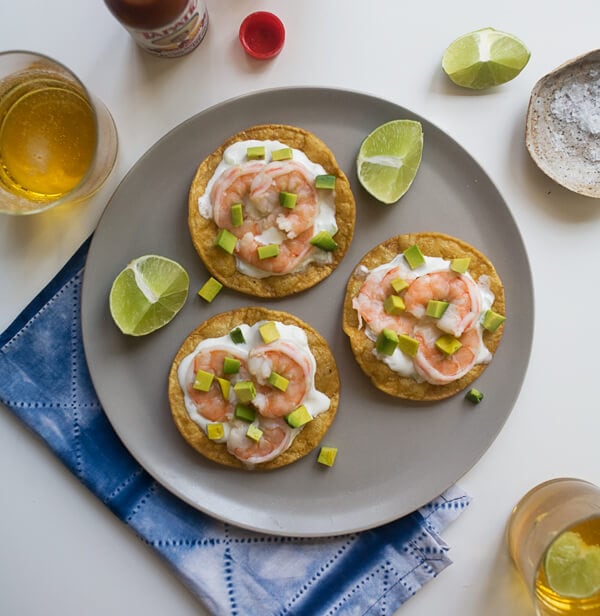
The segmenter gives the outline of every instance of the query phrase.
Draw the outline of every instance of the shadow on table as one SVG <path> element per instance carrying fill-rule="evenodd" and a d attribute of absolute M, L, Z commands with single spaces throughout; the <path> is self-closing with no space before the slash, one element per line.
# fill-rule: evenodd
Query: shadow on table
<path fill-rule="evenodd" d="M 481 596 L 482 602 L 479 613 L 488 616 L 504 616 L 511 614 L 522 616 L 535 616 L 535 609 L 524 584 L 516 570 L 508 553 L 504 535 L 496 543 L 496 557 L 494 561 L 494 570 L 489 572 L 487 579 L 487 588 L 483 587 L 484 591 Z"/>

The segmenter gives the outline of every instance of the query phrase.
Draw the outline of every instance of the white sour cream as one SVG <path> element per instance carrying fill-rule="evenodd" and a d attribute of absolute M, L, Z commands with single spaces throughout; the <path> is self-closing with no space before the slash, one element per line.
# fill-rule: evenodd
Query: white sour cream
<path fill-rule="evenodd" d="M 183 358 L 178 368 L 178 380 L 184 394 L 184 405 L 189 416 L 206 434 L 208 424 L 214 423 L 200 414 L 196 405 L 187 393 L 191 365 L 195 357 L 200 351 L 223 350 L 243 359 L 247 359 L 249 353 L 253 348 L 265 345 L 258 329 L 266 321 L 260 321 L 253 325 L 243 324 L 239 326 L 244 338 L 244 343 L 234 343 L 229 334 L 219 337 L 205 339 L 200 342 L 191 353 Z M 298 326 L 275 322 L 278 331 L 280 336 L 279 340 L 291 343 L 301 354 L 309 359 L 311 367 L 311 374 L 310 385 L 301 403 L 305 406 L 311 416 L 315 417 L 329 409 L 331 402 L 328 396 L 316 389 L 314 378 L 316 371 L 316 361 L 310 349 L 305 331 Z M 240 378 L 235 375 L 231 375 L 230 380 L 229 402 L 235 405 L 237 400 L 233 385 Z M 222 422 L 224 429 L 224 436 L 218 442 L 225 443 L 229 436 L 232 424 L 228 422 Z M 292 437 L 290 444 L 302 428 L 291 429 Z"/>
<path fill-rule="evenodd" d="M 272 162 L 272 151 L 290 147 L 281 142 L 272 140 L 247 140 L 234 143 L 225 150 L 222 159 L 208 183 L 204 193 L 198 199 L 198 208 L 200 215 L 207 219 L 213 220 L 213 204 L 211 200 L 212 189 L 215 183 L 221 175 L 233 166 L 247 161 L 247 147 L 265 146 L 265 163 Z M 329 190 L 318 190 L 318 212 L 314 224 L 314 235 L 322 231 L 326 231 L 334 236 L 338 229 L 335 217 L 335 191 Z M 302 165 L 313 176 L 327 174 L 326 170 L 319 164 L 312 161 L 300 150 L 291 147 L 293 161 Z M 330 263 L 333 258 L 332 252 L 315 249 L 309 252 L 293 271 L 302 271 L 310 262 L 325 263 Z M 251 277 L 260 278 L 276 275 L 253 266 L 236 256 L 236 267 L 242 273 Z M 279 244 L 286 240 L 285 235 L 275 227 L 256 237 L 259 243 L 270 244 L 274 243 Z"/>
<path fill-rule="evenodd" d="M 407 281 L 411 281 L 421 276 L 435 272 L 450 271 L 450 261 L 442 258 L 426 256 L 424 264 L 414 269 L 409 268 L 403 255 L 399 254 L 389 262 L 378 266 L 370 270 L 361 267 L 360 274 L 365 277 L 374 272 L 384 274 L 393 267 L 400 267 L 400 275 Z M 375 357 L 401 376 L 412 378 L 422 383 L 423 379 L 416 371 L 413 359 L 397 348 L 392 355 L 379 354 L 375 348 L 371 351 Z M 482 275 L 476 282 L 468 272 L 462 275 L 471 279 L 474 283 L 480 296 L 481 309 L 476 326 L 482 331 L 481 319 L 485 313 L 493 304 L 495 297 L 490 288 L 490 282 L 488 276 Z M 482 341 L 478 350 L 475 364 L 491 362 L 492 354 Z M 379 335 L 366 324 L 364 332 L 374 343 Z"/>

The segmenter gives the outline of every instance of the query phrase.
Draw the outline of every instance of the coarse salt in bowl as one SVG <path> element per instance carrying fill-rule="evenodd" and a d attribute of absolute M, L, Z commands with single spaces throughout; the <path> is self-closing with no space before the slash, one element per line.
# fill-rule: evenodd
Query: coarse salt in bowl
<path fill-rule="evenodd" d="M 539 80 L 532 89 L 526 120 L 526 146 L 533 160 L 544 173 L 563 187 L 582 195 L 600 199 L 600 50 L 594 50 L 566 62 Z"/>

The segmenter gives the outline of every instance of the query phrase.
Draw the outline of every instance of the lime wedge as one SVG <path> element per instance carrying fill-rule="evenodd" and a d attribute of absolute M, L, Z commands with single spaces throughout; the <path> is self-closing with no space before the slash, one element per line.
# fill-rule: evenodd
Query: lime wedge
<path fill-rule="evenodd" d="M 366 191 L 382 203 L 389 204 L 395 203 L 406 193 L 416 176 L 421 160 L 423 145 L 423 132 L 420 122 L 411 120 L 394 120 L 381 125 L 368 135 L 361 144 L 357 159 L 357 170 L 359 181 Z"/>
<path fill-rule="evenodd" d="M 154 331 L 170 322 L 184 304 L 187 298 L 189 287 L 189 277 L 186 271 L 176 262 L 164 257 L 155 255 L 145 255 L 132 260 L 125 269 L 120 272 L 114 281 L 109 296 L 110 312 L 116 324 L 123 333 L 134 336 L 141 336 Z"/>
<path fill-rule="evenodd" d="M 530 57 L 530 52 L 520 40 L 514 36 L 491 28 L 485 28 L 461 36 L 451 43 L 443 55 L 442 68 L 454 83 L 465 88 L 482 89 L 508 82 L 514 78 L 521 72 L 528 62 Z"/>
<path fill-rule="evenodd" d="M 565 597 L 582 598 L 589 597 L 600 590 L 600 546 L 586 544 L 578 533 L 571 531 L 567 531 L 559 536 L 551 545 L 546 555 L 545 562 L 546 576 L 550 587 L 558 594 Z"/>

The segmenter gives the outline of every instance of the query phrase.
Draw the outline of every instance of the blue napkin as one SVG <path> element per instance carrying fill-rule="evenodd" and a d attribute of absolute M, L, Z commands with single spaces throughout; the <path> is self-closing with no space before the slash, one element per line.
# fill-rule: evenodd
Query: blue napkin
<path fill-rule="evenodd" d="M 128 452 L 112 429 L 92 386 L 82 346 L 80 301 L 83 274 L 89 239 L 0 337 L 0 400 L 45 441 L 66 466 L 149 546 L 158 552 L 206 607 L 216 615 L 260 614 L 264 616 L 276 615 L 352 614 L 389 615 L 450 563 L 447 553 L 448 547 L 438 535 L 468 505 L 470 498 L 456 486 L 413 514 L 372 530 L 328 538 L 295 538 L 261 535 L 218 521 L 192 508 L 156 483 Z"/>

